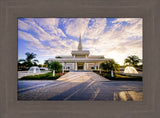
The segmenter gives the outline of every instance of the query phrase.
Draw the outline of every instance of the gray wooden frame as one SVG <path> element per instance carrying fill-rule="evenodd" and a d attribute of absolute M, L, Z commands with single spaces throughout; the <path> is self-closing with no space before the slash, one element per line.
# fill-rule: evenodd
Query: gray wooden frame
<path fill-rule="evenodd" d="M 0 56 L 1 63 L 0 70 L 0 118 L 67 118 L 132 118 L 158 118 L 160 115 L 159 108 L 160 110 L 160 96 L 159 92 L 160 88 L 160 81 L 159 77 L 160 71 L 159 67 L 160 63 L 159 59 L 160 55 L 159 51 L 160 51 L 159 45 L 160 43 L 160 12 L 160 1 L 158 0 L 0 0 Z M 143 18 L 143 56 L 144 60 L 143 77 L 143 102 L 126 102 L 104 101 L 17 101 L 17 17 L 116 17 L 120 17 Z"/>

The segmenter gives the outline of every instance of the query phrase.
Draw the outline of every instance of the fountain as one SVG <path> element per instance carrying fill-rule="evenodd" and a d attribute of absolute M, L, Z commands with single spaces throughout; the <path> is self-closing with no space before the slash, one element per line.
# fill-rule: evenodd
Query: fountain
<path fill-rule="evenodd" d="M 47 70 L 42 70 L 42 72 L 38 66 L 33 66 L 31 67 L 30 68 L 28 71 L 18 71 L 18 78 L 21 78 L 25 76 L 35 75 L 44 74 L 50 72 L 52 72 L 46 69 Z"/>
<path fill-rule="evenodd" d="M 41 73 L 40 68 L 37 66 L 33 66 L 29 68 L 31 69 L 28 70 L 28 73 Z"/>
<path fill-rule="evenodd" d="M 129 66 L 128 66 L 124 69 L 124 73 L 129 73 L 138 74 L 137 70 L 133 67 Z"/>

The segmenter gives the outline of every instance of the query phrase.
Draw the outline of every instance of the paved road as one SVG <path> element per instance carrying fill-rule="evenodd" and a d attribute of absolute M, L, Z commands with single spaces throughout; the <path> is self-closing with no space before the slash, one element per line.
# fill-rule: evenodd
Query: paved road
<path fill-rule="evenodd" d="M 142 82 L 140 81 L 111 81 L 100 76 L 92 72 L 69 72 L 57 80 L 43 81 L 45 80 L 39 81 L 40 80 L 28 81 L 18 81 L 18 100 L 104 100 L 125 101 L 142 101 Z"/>

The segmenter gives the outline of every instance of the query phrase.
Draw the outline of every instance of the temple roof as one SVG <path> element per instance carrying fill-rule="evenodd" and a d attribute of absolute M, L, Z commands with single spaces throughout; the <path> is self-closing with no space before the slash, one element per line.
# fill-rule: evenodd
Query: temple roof
<path fill-rule="evenodd" d="M 89 50 L 81 50 L 83 51 L 75 50 L 74 52 L 74 50 L 70 53 L 73 55 L 89 55 L 90 54 Z"/>
<path fill-rule="evenodd" d="M 93 59 L 79 58 L 62 58 L 58 59 L 52 58 L 47 59 L 50 61 L 66 62 L 103 62 L 107 60 L 108 59 Z"/>

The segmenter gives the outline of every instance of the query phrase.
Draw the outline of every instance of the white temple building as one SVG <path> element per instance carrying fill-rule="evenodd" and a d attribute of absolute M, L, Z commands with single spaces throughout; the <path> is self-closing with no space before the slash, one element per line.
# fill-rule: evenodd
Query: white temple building
<path fill-rule="evenodd" d="M 73 55 L 69 56 L 64 56 L 60 55 L 55 57 L 57 58 L 49 58 L 48 61 L 56 61 L 61 63 L 63 67 L 63 70 L 72 70 L 76 71 L 80 70 L 87 71 L 96 70 L 100 70 L 100 63 L 105 62 L 107 59 L 103 56 L 105 55 L 90 55 L 90 54 L 89 50 L 83 50 L 81 40 L 81 35 L 79 38 L 78 50 L 74 50 L 70 53 Z"/>

